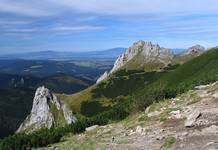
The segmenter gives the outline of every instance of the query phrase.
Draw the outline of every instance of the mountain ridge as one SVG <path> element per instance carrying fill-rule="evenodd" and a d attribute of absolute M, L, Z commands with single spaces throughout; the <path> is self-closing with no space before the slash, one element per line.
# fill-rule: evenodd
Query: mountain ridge
<path fill-rule="evenodd" d="M 129 114 L 136 112 L 141 112 L 156 102 L 164 103 L 166 99 L 174 98 L 179 95 L 193 89 L 197 86 L 204 85 L 218 81 L 218 69 L 217 67 L 218 49 L 214 48 L 180 65 L 168 66 L 161 71 L 153 72 L 145 72 L 142 70 L 121 70 L 112 74 L 110 78 L 83 91 L 72 95 L 66 95 L 62 94 L 57 96 L 67 104 L 71 110 L 76 111 L 73 113 L 78 113 L 78 122 L 67 127 L 48 130 L 44 129 L 29 135 L 22 134 L 20 135 L 16 135 L 6 138 L 0 142 L 0 147 L 9 147 L 13 148 L 16 144 L 16 147 L 28 147 L 30 142 L 32 147 L 36 147 L 45 146 L 51 143 L 59 142 L 64 135 L 71 133 L 75 134 L 84 132 L 86 128 L 95 125 L 105 125 L 112 122 L 121 120 L 129 116 Z M 160 121 L 166 121 L 165 113 L 160 116 Z M 22 143 L 17 144 L 16 139 L 22 138 Z M 85 134 L 81 134 L 81 136 Z"/>
<path fill-rule="evenodd" d="M 150 42 L 146 42 L 141 40 L 136 42 L 123 53 L 118 57 L 114 64 L 113 68 L 109 71 L 107 71 L 98 78 L 96 83 L 98 83 L 105 79 L 111 74 L 112 74 L 118 70 L 123 69 L 131 70 L 136 69 L 141 69 L 149 72 L 150 71 L 158 71 L 158 70 L 166 67 L 167 65 L 172 64 L 177 64 L 182 63 L 200 55 L 206 50 L 203 46 L 197 45 L 191 47 L 186 50 L 182 53 L 178 54 L 173 54 L 172 50 L 160 47 L 158 44 L 154 44 Z"/>

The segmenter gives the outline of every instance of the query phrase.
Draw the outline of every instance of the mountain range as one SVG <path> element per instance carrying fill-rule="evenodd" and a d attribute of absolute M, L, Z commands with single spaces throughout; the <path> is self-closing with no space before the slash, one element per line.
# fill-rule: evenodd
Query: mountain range
<path fill-rule="evenodd" d="M 42 87 L 38 88 L 33 99 L 33 105 L 31 111 L 21 125 L 17 134 L 4 139 L 0 143 L 0 148 L 17 149 L 48 146 L 44 149 L 56 148 L 56 145 L 47 145 L 62 141 L 67 145 L 61 145 L 62 148 L 71 145 L 75 147 L 77 142 L 73 141 L 79 137 L 82 141 L 84 135 L 86 139 L 94 134 L 97 138 L 100 132 L 102 138 L 103 136 L 105 141 L 95 140 L 91 146 L 87 140 L 83 141 L 85 149 L 94 149 L 101 145 L 103 149 L 117 148 L 120 146 L 128 149 L 132 143 L 118 143 L 127 136 L 132 137 L 134 134 L 134 142 L 138 142 L 146 136 L 150 141 L 142 141 L 157 146 L 156 149 L 167 148 L 180 145 L 175 142 L 181 143 L 181 137 L 188 141 L 190 136 L 182 136 L 178 135 L 179 131 L 170 131 L 176 125 L 184 131 L 189 130 L 195 133 L 195 129 L 200 130 L 212 126 L 216 127 L 217 119 L 208 117 L 208 111 L 198 113 L 190 109 L 186 115 L 186 107 L 192 106 L 192 104 L 197 104 L 193 108 L 205 106 L 205 110 L 209 107 L 215 106 L 213 114 L 217 111 L 217 103 L 215 102 L 217 93 L 214 85 L 218 78 L 218 48 L 206 49 L 199 45 L 193 46 L 184 51 L 183 53 L 175 54 L 171 50 L 150 42 L 138 41 L 128 48 L 115 60 L 114 64 L 104 75 L 100 77 L 97 83 L 83 90 L 73 94 L 69 94 L 50 92 L 48 88 Z M 189 94 L 189 97 L 185 95 L 201 85 L 212 87 L 207 92 L 201 91 L 200 96 L 203 100 L 210 92 L 213 98 L 209 99 L 204 99 L 208 101 L 204 104 L 200 103 L 198 97 L 194 94 Z M 169 131 L 166 138 L 157 137 L 159 130 L 162 132 Z M 151 123 L 155 123 L 151 126 L 159 125 L 156 131 L 147 129 Z M 172 114 L 181 115 L 185 118 L 170 118 Z M 115 131 L 106 131 L 112 126 L 117 123 Z M 99 125 L 102 130 L 97 133 L 94 132 Z M 137 138 L 137 133 L 144 133 L 143 138 L 140 134 L 140 139 Z M 201 132 L 201 137 L 208 136 L 205 132 Z M 132 118 L 138 118 L 138 120 L 133 119 L 136 124 L 130 123 Z M 120 132 L 116 132 L 120 127 L 125 129 Z M 209 136 L 207 139 L 212 137 L 217 138 L 216 134 Z M 65 141 L 64 137 L 68 136 L 70 140 Z M 139 119 L 136 115 L 144 113 Z M 69 118 L 74 121 L 68 123 Z M 194 147 L 199 145 L 194 142 Z M 66 112 L 73 115 L 65 115 Z M 122 132 L 125 130 L 129 131 L 128 133 Z M 157 140 L 151 140 L 153 136 Z M 168 105 L 167 101 L 170 101 L 170 105 Z M 111 143 L 106 142 L 110 139 Z M 186 120 L 184 125 L 182 123 Z M 136 130 L 135 132 L 130 130 Z"/>
<path fill-rule="evenodd" d="M 126 49 L 124 48 L 115 48 L 111 49 L 100 51 L 79 52 L 67 52 L 49 51 L 32 52 L 22 53 L 18 53 L 2 55 L 1 54 L 0 59 L 15 59 L 34 60 L 70 60 L 93 59 L 114 59 L 119 55 Z"/>
<path fill-rule="evenodd" d="M 57 99 L 71 106 L 69 106 L 74 113 L 78 113 L 88 117 L 96 115 L 110 109 L 114 105 L 116 104 L 116 97 L 122 96 L 126 96 L 130 94 L 129 92 L 133 93 L 137 91 L 140 86 L 139 85 L 143 86 L 143 82 L 147 81 L 146 76 L 148 76 L 150 80 L 155 80 L 159 76 L 163 76 L 160 74 L 164 74 L 165 69 L 169 69 L 171 65 L 184 64 L 177 57 L 184 57 L 189 59 L 183 59 L 187 61 L 203 54 L 206 48 L 198 45 L 192 47 L 188 49 L 183 53 L 178 55 L 175 55 L 168 49 L 160 47 L 158 44 L 154 44 L 150 42 L 138 41 L 133 44 L 133 45 L 117 58 L 111 71 L 107 75 L 103 74 L 104 78 L 102 76 L 98 79 L 97 84 L 83 91 L 70 96 L 63 94 L 57 94 Z M 127 76 L 127 81 L 135 80 L 135 85 L 128 85 L 121 90 L 119 89 L 115 90 L 112 94 L 110 88 L 121 88 L 117 85 L 120 81 L 120 78 Z M 24 129 L 20 128 L 20 131 L 31 130 L 36 130 L 40 124 L 35 128 L 31 124 L 32 121 L 31 118 L 24 122 L 28 125 Z M 48 110 L 45 116 L 49 116 L 52 110 Z M 38 116 L 42 121 L 38 121 L 43 123 L 43 115 Z M 116 75 L 121 71 L 121 75 Z M 33 106 L 33 108 L 37 109 L 37 106 Z M 135 78 L 141 78 L 136 81 Z M 177 62 L 173 61 L 176 58 Z M 127 71 L 122 73 L 122 70 Z M 117 81 L 116 77 L 118 77 L 119 80 Z M 104 92 L 108 93 L 105 96 Z M 135 77 L 131 79 L 132 75 Z M 106 82 L 100 83 L 105 80 Z M 136 90 L 133 90 L 135 86 Z M 120 94 L 114 94 L 118 92 Z M 104 105 L 105 102 L 108 105 Z M 94 110 L 90 109 L 94 107 Z M 122 84 L 127 84 L 126 82 Z M 106 88 L 108 90 L 103 90 Z M 86 95 L 85 97 L 81 95 Z M 109 80 L 109 83 L 106 81 Z M 113 99 L 113 101 L 110 100 Z M 55 122 L 55 120 L 52 121 Z M 142 83 L 137 82 L 142 82 Z"/>

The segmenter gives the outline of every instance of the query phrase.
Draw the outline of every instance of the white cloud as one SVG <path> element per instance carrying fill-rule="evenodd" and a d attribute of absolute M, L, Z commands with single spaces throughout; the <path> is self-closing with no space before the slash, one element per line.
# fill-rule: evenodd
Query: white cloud
<path fill-rule="evenodd" d="M 54 4 L 61 6 L 72 8 L 72 10 L 76 10 L 80 12 L 88 12 L 100 14 L 117 15 L 134 15 L 155 14 L 159 14 L 159 15 L 163 13 L 170 14 L 179 13 L 177 14 L 183 13 L 187 14 L 194 13 L 211 13 L 218 12 L 218 1 L 216 0 L 151 0 L 136 0 L 132 1 L 128 0 L 88 0 L 84 1 L 78 0 L 47 0 Z"/>
<path fill-rule="evenodd" d="M 38 31 L 38 29 L 32 28 L 23 28 L 19 29 L 9 29 L 5 30 L 5 32 L 9 32 L 20 33 L 29 33 Z"/>
<path fill-rule="evenodd" d="M 43 3 L 37 3 L 36 1 L 30 0 L 29 1 L 25 0 L 16 1 L 10 0 L 1 0 L 0 3 L 0 12 L 6 13 L 17 14 L 15 15 L 32 16 L 37 17 L 44 16 L 48 16 L 53 15 L 58 12 L 56 11 L 50 11 L 47 9 L 49 5 L 48 6 L 48 3 L 41 4 Z"/>
<path fill-rule="evenodd" d="M 48 30 L 53 31 L 83 31 L 94 30 L 98 30 L 106 28 L 102 26 L 85 25 L 80 25 L 82 26 L 62 26 L 54 27 Z"/>
<path fill-rule="evenodd" d="M 75 13 L 91 13 L 101 15 L 147 15 L 145 14 L 162 15 L 166 14 L 170 15 L 181 14 L 210 13 L 214 13 L 218 12 L 218 0 L 151 0 L 136 0 L 132 1 L 128 0 L 84 0 L 86 1 L 78 0 L 43 0 L 39 1 L 29 0 L 21 0 L 17 1 L 11 0 L 0 0 L 0 12 L 5 12 L 23 15 L 30 16 L 46 16 L 58 14 L 65 12 L 65 11 Z"/>
<path fill-rule="evenodd" d="M 32 22 L 29 21 L 25 21 L 13 20 L 0 20 L 0 25 L 26 25 Z"/>

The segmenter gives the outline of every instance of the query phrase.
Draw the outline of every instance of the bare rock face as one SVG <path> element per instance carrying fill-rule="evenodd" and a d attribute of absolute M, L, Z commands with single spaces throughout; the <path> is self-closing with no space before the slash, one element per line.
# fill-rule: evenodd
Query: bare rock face
<path fill-rule="evenodd" d="M 138 57 L 143 58 L 139 60 L 139 64 L 137 65 L 142 65 L 150 63 L 156 63 L 156 62 L 164 64 L 162 65 L 167 65 L 172 62 L 171 61 L 173 57 L 173 55 L 170 50 L 165 48 L 161 48 L 158 44 L 153 44 L 150 42 L 139 41 L 135 43 L 130 47 L 122 54 L 116 60 L 112 69 L 109 73 L 107 72 L 102 75 L 97 81 L 97 83 L 98 83 L 107 78 L 108 76 L 109 75 L 115 72 L 121 68 L 133 59 L 137 59 Z"/>
<path fill-rule="evenodd" d="M 41 128 L 50 128 L 55 125 L 55 121 L 56 122 L 54 113 L 52 109 L 54 109 L 62 114 L 65 120 L 66 124 L 70 124 L 75 122 L 77 120 L 76 119 L 73 115 L 71 110 L 67 108 L 67 107 L 62 101 L 58 100 L 56 96 L 50 92 L 47 88 L 43 87 L 39 87 L 36 91 L 35 96 L 33 102 L 33 106 L 30 114 L 20 126 L 17 132 L 24 132 L 22 131 L 31 132 Z M 50 107 L 54 106 L 53 107 L 53 108 Z"/>
<path fill-rule="evenodd" d="M 135 43 L 134 42 L 133 46 L 132 46 L 126 50 L 123 54 L 121 54 L 115 62 L 114 66 L 110 72 L 111 73 L 112 73 L 116 71 L 124 65 L 129 61 L 135 56 L 142 51 L 145 44 L 145 42 L 143 41 L 139 41 Z"/>
<path fill-rule="evenodd" d="M 142 57 L 143 59 L 141 63 L 142 64 L 144 64 L 154 62 L 159 62 L 164 64 L 168 64 L 170 63 L 172 58 L 173 58 L 173 55 L 169 49 L 162 48 L 157 44 L 153 44 L 150 42 L 139 41 L 135 43 L 132 46 L 126 50 L 127 51 L 120 56 L 119 56 L 115 63 L 113 68 L 110 73 L 112 73 L 118 70 L 128 62 L 138 55 Z"/>
<path fill-rule="evenodd" d="M 97 83 L 99 83 L 107 78 L 109 74 L 107 70 L 103 75 L 100 76 L 96 82 Z"/>
<path fill-rule="evenodd" d="M 182 55 L 195 55 L 199 56 L 200 55 L 206 50 L 203 46 L 199 45 L 194 45 L 196 46 L 193 46 L 187 49 L 187 51 Z"/>
<path fill-rule="evenodd" d="M 190 114 L 187 116 L 187 120 L 185 122 L 185 127 L 190 128 L 188 127 L 193 127 L 196 120 L 201 114 L 199 110 L 196 110 L 194 111 Z"/>

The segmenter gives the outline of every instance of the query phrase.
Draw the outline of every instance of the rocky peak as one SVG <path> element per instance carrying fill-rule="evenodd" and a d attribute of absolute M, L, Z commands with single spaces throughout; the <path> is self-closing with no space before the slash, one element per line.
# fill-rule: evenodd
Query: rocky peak
<path fill-rule="evenodd" d="M 122 54 L 116 60 L 112 69 L 109 73 L 105 73 L 97 80 L 97 84 L 98 83 L 107 78 L 108 75 L 113 73 L 120 69 L 121 68 L 134 58 L 139 55 L 142 59 L 143 58 L 139 64 L 139 65 L 143 65 L 147 63 L 154 62 L 162 63 L 162 64 L 166 65 L 170 63 L 172 58 L 173 58 L 173 55 L 169 49 L 161 48 L 158 44 L 154 44 L 150 42 L 146 42 L 141 40 L 137 42 L 136 42 L 130 47 Z"/>
<path fill-rule="evenodd" d="M 202 54 L 205 50 L 206 49 L 202 46 L 200 45 L 197 45 L 193 46 L 187 49 L 187 51 L 183 54 L 186 55 L 198 55 Z"/>
<path fill-rule="evenodd" d="M 28 131 L 26 132 L 31 132 L 38 129 L 43 128 L 51 128 L 51 127 L 56 125 L 57 121 L 56 122 L 56 117 L 54 113 L 54 109 L 61 114 L 62 114 L 66 124 L 70 124 L 75 122 L 77 120 L 76 119 L 73 115 L 71 110 L 67 108 L 67 106 L 61 101 L 52 93 L 46 88 L 43 86 L 37 89 L 34 97 L 32 109 L 30 114 L 20 126 L 17 132 Z"/>

